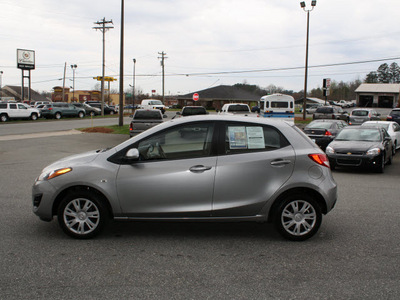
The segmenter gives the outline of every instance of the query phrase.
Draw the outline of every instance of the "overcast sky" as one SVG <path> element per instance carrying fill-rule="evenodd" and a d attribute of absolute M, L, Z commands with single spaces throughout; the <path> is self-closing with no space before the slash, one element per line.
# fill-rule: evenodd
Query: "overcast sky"
<path fill-rule="evenodd" d="M 242 83 L 255 84 L 265 88 L 271 84 L 290 90 L 299 91 L 304 87 L 306 24 L 307 15 L 300 6 L 299 0 L 125 0 L 124 89 L 128 89 L 133 80 L 133 58 L 136 58 L 136 88 L 147 94 L 154 90 L 161 94 L 162 84 L 159 52 L 165 51 L 165 94 L 185 94 L 215 86 Z M 65 86 L 72 86 L 72 75 L 71 64 L 77 64 L 75 84 L 75 89 L 93 89 L 97 83 L 92 77 L 101 75 L 102 57 L 102 33 L 93 29 L 94 23 L 104 18 L 113 21 L 114 28 L 106 32 L 106 76 L 115 76 L 119 80 L 111 84 L 113 89 L 119 89 L 119 81 L 121 1 L 115 0 L 0 0 L 0 69 L 3 73 L 2 85 L 21 85 L 21 71 L 16 66 L 16 49 L 35 50 L 36 69 L 31 72 L 32 88 L 39 91 L 51 91 L 54 86 L 61 86 L 65 62 L 67 66 Z M 400 62 L 400 24 L 399 20 L 400 0 L 375 1 L 367 0 L 317 0 L 317 5 L 310 14 L 310 30 L 308 90 L 322 86 L 323 77 L 346 82 L 364 78 L 367 73 L 374 71 L 383 63 Z M 312 1 L 305 1 L 309 9 Z M 362 61 L 375 61 L 367 63 L 355 63 Z"/>

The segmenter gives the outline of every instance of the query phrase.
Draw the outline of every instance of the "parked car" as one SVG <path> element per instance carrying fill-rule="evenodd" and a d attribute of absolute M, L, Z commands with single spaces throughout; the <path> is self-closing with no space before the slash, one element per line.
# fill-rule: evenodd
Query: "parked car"
<path fill-rule="evenodd" d="M 393 108 L 387 117 L 386 120 L 389 121 L 393 121 L 398 123 L 399 125 L 400 123 L 400 108 L 395 108 L 394 110 Z"/>
<path fill-rule="evenodd" d="M 379 126 L 384 128 L 388 133 L 392 139 L 393 145 L 393 154 L 395 154 L 395 151 L 400 148 L 400 126 L 398 123 L 390 121 L 366 121 L 368 122 L 364 122 L 361 126 Z"/>
<path fill-rule="evenodd" d="M 132 116 L 132 121 L 131 121 L 129 129 L 130 133 L 130 137 L 134 136 L 136 134 L 144 131 L 163 122 L 163 116 L 161 111 L 160 110 L 148 109 L 137 109 Z"/>
<path fill-rule="evenodd" d="M 84 109 L 85 110 L 85 114 L 88 115 L 92 116 L 99 115 L 101 114 L 101 110 L 99 108 L 93 107 L 85 103 L 81 103 L 73 102 L 71 104 L 78 108 Z"/>
<path fill-rule="evenodd" d="M 103 106 L 104 112 L 105 115 L 111 114 L 110 115 L 116 114 L 116 110 L 110 107 L 109 107 L 105 102 Z M 92 107 L 98 108 L 100 111 L 101 114 L 101 102 L 99 101 L 86 101 L 85 104 L 87 104 Z"/>
<path fill-rule="evenodd" d="M 163 114 L 165 113 L 166 109 L 166 108 L 162 101 L 155 99 L 143 99 L 139 107 L 141 109 L 157 109 L 161 110 Z"/>
<path fill-rule="evenodd" d="M 11 119 L 26 119 L 37 120 L 40 116 L 41 113 L 38 109 L 30 107 L 30 106 L 24 103 L 8 102 L 0 102 L 0 120 L 1 122 L 5 122 Z"/>
<path fill-rule="evenodd" d="M 315 112 L 318 108 L 323 106 L 323 104 L 319 104 L 319 103 L 317 104 L 306 104 L 306 112 L 307 114 L 311 114 L 315 113 Z M 303 112 L 303 108 L 301 108 L 300 110 L 301 114 Z"/>
<path fill-rule="evenodd" d="M 49 221 L 56 215 L 62 229 L 73 238 L 91 238 L 102 230 L 108 218 L 117 220 L 182 221 L 239 221 L 274 222 L 279 232 L 286 238 L 293 240 L 304 240 L 314 236 L 321 224 L 322 216 L 333 209 L 337 198 L 337 186 L 332 176 L 326 155 L 296 126 L 263 118 L 251 118 L 236 116 L 204 115 L 167 121 L 140 134 L 110 149 L 95 151 L 62 159 L 44 168 L 32 187 L 33 210 L 42 220 Z M 179 131 L 189 127 L 193 129 L 191 137 L 181 137 Z"/>
<path fill-rule="evenodd" d="M 219 114 L 238 115 L 247 115 L 251 113 L 250 107 L 246 104 L 240 103 L 230 103 L 228 104 L 224 104 Z"/>
<path fill-rule="evenodd" d="M 85 110 L 81 108 L 76 107 L 73 105 L 68 103 L 60 102 L 53 102 L 52 104 L 48 104 L 42 108 L 41 113 L 43 118 L 51 118 L 60 119 L 63 117 L 76 117 L 83 118 L 85 115 Z"/>
<path fill-rule="evenodd" d="M 349 125 L 360 125 L 365 122 L 367 121 L 374 120 L 381 120 L 380 114 L 378 113 L 373 109 L 361 108 L 363 109 L 354 109 L 351 113 L 349 117 Z"/>
<path fill-rule="evenodd" d="M 197 115 L 203 115 L 208 114 L 207 110 L 204 107 L 200 106 L 184 106 L 180 112 L 176 112 L 176 116 L 172 117 L 174 118 L 177 117 L 181 117 Z"/>
<path fill-rule="evenodd" d="M 384 128 L 380 127 L 358 126 L 348 126 L 339 132 L 335 139 L 327 146 L 326 153 L 329 159 L 331 168 L 332 169 L 338 166 L 341 167 L 364 167 L 372 169 L 379 173 L 383 173 L 386 164 L 390 165 L 392 163 L 393 151 L 393 145 L 391 137 Z"/>
<path fill-rule="evenodd" d="M 348 125 L 345 121 L 341 120 L 334 120 L 323 119 L 319 120 L 315 120 L 311 122 L 304 128 L 304 132 L 324 151 L 327 146 L 336 136 L 338 132 Z"/>
<path fill-rule="evenodd" d="M 313 120 L 320 119 L 338 119 L 346 121 L 348 121 L 348 113 L 341 108 L 342 107 L 334 106 L 324 106 L 317 108 L 317 109 L 313 115 Z"/>

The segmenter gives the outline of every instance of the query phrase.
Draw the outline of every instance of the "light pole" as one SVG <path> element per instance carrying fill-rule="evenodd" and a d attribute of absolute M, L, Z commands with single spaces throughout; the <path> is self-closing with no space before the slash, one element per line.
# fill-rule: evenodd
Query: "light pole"
<path fill-rule="evenodd" d="M 0 99 L 1 99 L 2 85 L 2 77 L 3 71 L 0 71 Z"/>
<path fill-rule="evenodd" d="M 72 101 L 74 101 L 75 97 L 74 98 L 75 86 L 75 71 L 77 67 L 77 66 L 78 65 L 75 64 L 71 65 L 71 68 L 73 72 L 73 94 Z"/>
<path fill-rule="evenodd" d="M 136 60 L 137 59 L 133 58 L 133 77 L 132 92 L 132 106 L 134 106 L 135 100 L 135 70 Z"/>
<path fill-rule="evenodd" d="M 310 11 L 312 11 L 316 5 L 316 0 L 312 0 L 311 3 L 311 9 L 306 9 L 306 5 L 304 1 L 300 2 L 301 7 L 307 14 L 307 25 L 306 44 L 306 49 L 305 68 L 305 72 L 304 89 L 303 108 L 303 118 L 305 121 L 306 117 L 306 111 L 307 91 L 307 87 L 308 67 L 308 57 L 309 37 L 309 15 Z"/>

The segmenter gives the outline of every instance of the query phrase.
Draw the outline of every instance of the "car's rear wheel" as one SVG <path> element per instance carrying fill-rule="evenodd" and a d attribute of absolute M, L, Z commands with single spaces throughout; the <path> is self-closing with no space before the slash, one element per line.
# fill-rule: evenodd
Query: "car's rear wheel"
<path fill-rule="evenodd" d="M 304 194 L 292 194 L 284 199 L 280 204 L 276 212 L 275 221 L 275 225 L 282 236 L 290 240 L 299 241 L 305 240 L 313 236 L 318 230 L 322 221 L 322 215 L 321 208 L 315 200 L 309 196 Z"/>
<path fill-rule="evenodd" d="M 108 219 L 107 210 L 103 204 L 102 200 L 96 195 L 85 191 L 73 192 L 68 194 L 61 202 L 58 208 L 58 222 L 65 233 L 72 237 L 79 239 L 86 239 L 94 237 L 102 230 Z"/>
<path fill-rule="evenodd" d="M 78 115 L 79 118 L 83 118 L 85 114 L 83 112 L 79 112 Z"/>
<path fill-rule="evenodd" d="M 62 116 L 61 113 L 57 112 L 55 115 L 55 119 L 61 119 Z"/>
<path fill-rule="evenodd" d="M 38 115 L 36 113 L 32 113 L 31 118 L 31 120 L 35 120 L 34 121 L 38 119 Z"/>
<path fill-rule="evenodd" d="M 1 114 L 0 116 L 0 120 L 1 122 L 5 122 L 9 120 L 7 119 L 9 119 L 7 114 Z"/>

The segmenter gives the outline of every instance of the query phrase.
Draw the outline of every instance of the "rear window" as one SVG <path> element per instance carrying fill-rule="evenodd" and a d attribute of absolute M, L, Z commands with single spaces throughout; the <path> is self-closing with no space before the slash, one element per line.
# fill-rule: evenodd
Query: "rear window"
<path fill-rule="evenodd" d="M 205 109 L 206 108 L 200 107 L 187 107 L 183 110 L 182 115 L 182 116 L 197 115 L 202 115 L 207 113 Z"/>
<path fill-rule="evenodd" d="M 353 116 L 368 116 L 369 112 L 370 111 L 358 110 L 353 110 L 352 113 Z"/>
<path fill-rule="evenodd" d="M 391 111 L 389 115 L 394 116 L 400 116 L 400 110 L 395 110 Z"/>
<path fill-rule="evenodd" d="M 314 122 L 310 123 L 310 124 L 306 126 L 306 129 L 330 129 L 332 125 L 332 123 L 328 122 Z"/>
<path fill-rule="evenodd" d="M 159 110 L 151 110 L 149 111 L 136 111 L 134 117 L 134 119 L 162 119 L 162 117 Z"/>
<path fill-rule="evenodd" d="M 228 108 L 228 112 L 250 112 L 249 107 L 246 105 L 230 105 Z"/>
<path fill-rule="evenodd" d="M 2 109 L 6 109 L 7 108 L 7 104 L 5 103 L 0 103 L 0 108 Z"/>
<path fill-rule="evenodd" d="M 271 108 L 287 108 L 289 107 L 289 103 L 287 102 L 281 102 L 275 101 L 271 101 Z"/>
<path fill-rule="evenodd" d="M 331 107 L 319 107 L 321 108 L 317 108 L 316 113 L 333 113 L 333 108 Z"/>

